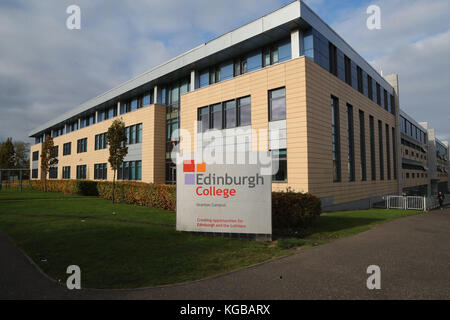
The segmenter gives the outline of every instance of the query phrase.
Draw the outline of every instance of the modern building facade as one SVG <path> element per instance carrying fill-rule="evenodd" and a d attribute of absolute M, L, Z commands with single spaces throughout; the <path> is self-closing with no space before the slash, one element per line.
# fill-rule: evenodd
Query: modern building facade
<path fill-rule="evenodd" d="M 176 171 L 169 155 L 180 139 L 174 133 L 179 129 L 185 129 L 194 140 L 190 152 L 195 151 L 207 132 L 214 131 L 231 135 L 234 145 L 243 141 L 247 150 L 270 150 L 280 163 L 280 170 L 273 178 L 273 190 L 284 190 L 289 187 L 298 191 L 309 192 L 321 198 L 324 209 L 365 208 L 385 195 L 404 192 L 404 188 L 415 187 L 406 176 L 421 171 L 417 182 L 420 189 L 432 175 L 422 177 L 421 173 L 428 167 L 425 163 L 430 157 L 410 159 L 410 148 L 428 149 L 430 135 L 426 128 L 411 120 L 425 135 L 419 134 L 419 139 L 406 136 L 402 130 L 397 75 L 383 77 L 310 9 L 300 0 L 197 47 L 99 96 L 33 130 L 30 135 L 37 142 L 32 147 L 31 166 L 34 180 L 40 178 L 39 154 L 46 136 L 51 135 L 58 149 L 59 166 L 51 170 L 50 179 L 101 179 L 112 180 L 112 172 L 107 163 L 108 155 L 105 134 L 112 121 L 120 116 L 126 124 L 129 152 L 118 174 L 119 180 L 138 180 L 151 183 L 175 183 Z M 267 132 L 265 137 L 251 136 L 240 140 L 239 133 L 251 129 L 255 132 Z M 443 151 L 439 141 L 439 154 L 447 154 L 439 159 L 439 168 L 448 167 L 448 148 Z M 439 179 L 449 179 L 444 170 Z M 275 138 L 270 134 L 275 130 L 280 134 Z M 405 144 L 415 142 L 414 147 Z M 408 156 L 402 155 L 408 148 Z"/>

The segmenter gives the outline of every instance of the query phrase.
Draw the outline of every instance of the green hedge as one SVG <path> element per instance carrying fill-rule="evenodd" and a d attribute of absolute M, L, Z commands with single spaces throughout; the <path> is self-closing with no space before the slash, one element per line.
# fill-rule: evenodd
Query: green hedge
<path fill-rule="evenodd" d="M 321 203 L 320 199 L 308 193 L 298 193 L 288 190 L 285 192 L 272 192 L 272 226 L 274 230 L 281 230 L 285 231 L 302 230 L 308 228 L 321 213 Z"/>
<path fill-rule="evenodd" d="M 172 185 L 162 185 L 134 182 L 116 182 L 115 197 L 116 202 L 152 207 L 166 210 L 175 211 L 176 207 L 176 187 Z M 67 194 L 76 194 L 86 196 L 98 196 L 107 199 L 112 199 L 112 182 L 104 182 L 84 180 L 47 180 L 47 191 L 52 192 L 61 192 Z M 44 182 L 40 180 L 33 180 L 31 184 L 33 189 L 44 191 Z"/>
<path fill-rule="evenodd" d="M 280 230 L 289 231 L 306 229 L 321 213 L 321 204 L 320 199 L 308 193 L 296 193 L 289 189 L 284 192 L 272 192 L 272 225 L 274 230 Z M 116 182 L 115 200 L 120 203 L 125 203 L 135 205 L 152 207 L 172 211 L 176 211 L 176 187 L 172 185 L 153 184 L 137 182 L 122 182 Z M 47 180 L 47 190 L 51 192 L 60 192 L 68 194 L 77 194 L 87 196 L 97 196 L 111 200 L 112 198 L 112 182 L 103 182 L 83 180 Z M 33 180 L 31 184 L 33 189 L 44 190 L 44 185 L 43 181 L 37 180 Z"/>

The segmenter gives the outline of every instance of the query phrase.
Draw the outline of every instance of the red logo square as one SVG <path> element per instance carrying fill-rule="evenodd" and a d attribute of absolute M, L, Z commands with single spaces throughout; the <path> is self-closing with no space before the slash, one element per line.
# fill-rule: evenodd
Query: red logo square
<path fill-rule="evenodd" d="M 195 172 L 195 161 L 193 160 L 185 160 L 183 163 L 183 171 L 186 172 Z"/>

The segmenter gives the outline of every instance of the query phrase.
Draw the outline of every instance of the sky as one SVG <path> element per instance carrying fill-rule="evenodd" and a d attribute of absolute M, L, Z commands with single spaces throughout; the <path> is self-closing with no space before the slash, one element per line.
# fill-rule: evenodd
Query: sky
<path fill-rule="evenodd" d="M 29 142 L 28 133 L 34 128 L 102 93 L 196 46 L 288 4 L 292 0 L 132 0 L 69 0 L 1 0 L 0 5 L 0 142 L 8 137 Z M 363 57 L 384 75 L 395 73 L 399 74 L 401 108 L 419 122 L 426 121 L 441 140 L 450 140 L 450 102 L 448 95 L 450 84 L 450 1 L 446 0 L 304 0 L 308 5 Z M 66 26 L 67 15 L 66 10 L 72 3 L 81 7 L 81 30 L 69 30 Z M 366 10 L 369 5 L 378 5 L 381 10 L 381 30 L 369 30 L 366 26 L 367 15 Z"/>

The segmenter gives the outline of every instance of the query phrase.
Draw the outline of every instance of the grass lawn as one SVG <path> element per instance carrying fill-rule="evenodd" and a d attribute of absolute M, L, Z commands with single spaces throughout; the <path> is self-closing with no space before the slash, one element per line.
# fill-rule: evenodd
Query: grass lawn
<path fill-rule="evenodd" d="M 19 192 L 19 189 L 7 189 L 4 185 L 0 192 L 0 201 L 5 200 L 17 200 L 40 199 L 51 199 L 74 198 L 80 198 L 81 196 L 70 194 L 65 194 L 50 192 L 45 192 L 35 191 L 28 189 L 24 188 L 22 192 Z"/>
<path fill-rule="evenodd" d="M 82 273 L 82 286 L 86 288 L 133 288 L 176 283 L 198 279 L 219 274 L 296 252 L 294 247 L 319 243 L 323 240 L 347 236 L 366 230 L 377 224 L 406 215 L 417 214 L 415 211 L 373 210 L 341 212 L 322 215 L 303 239 L 288 237 L 280 237 L 272 243 L 265 243 L 195 234 L 175 232 L 175 213 L 151 208 L 112 203 L 103 199 L 84 197 L 69 198 L 61 194 L 45 194 L 29 191 L 20 195 L 1 191 L 0 196 L 0 230 L 8 235 L 39 265 L 41 269 L 53 278 L 65 282 L 67 266 L 74 264 L 80 266 Z M 46 196 L 51 199 L 60 197 L 61 201 L 41 201 Z M 18 199 L 28 199 L 21 201 L 9 201 Z"/>

